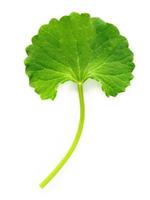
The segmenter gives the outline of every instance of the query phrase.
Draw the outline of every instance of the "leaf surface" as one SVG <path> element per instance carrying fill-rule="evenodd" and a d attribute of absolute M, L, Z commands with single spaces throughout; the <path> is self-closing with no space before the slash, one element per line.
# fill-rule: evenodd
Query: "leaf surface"
<path fill-rule="evenodd" d="M 76 83 L 83 83 L 88 79 L 93 79 L 99 82 L 103 90 L 107 96 L 115 96 L 119 93 L 125 91 L 125 89 L 130 83 L 130 81 L 133 77 L 132 72 L 134 68 L 133 58 L 133 54 L 129 48 L 127 39 L 125 37 L 121 36 L 117 28 L 113 25 L 105 22 L 98 18 L 91 18 L 89 14 L 85 13 L 81 14 L 73 13 L 68 16 L 63 16 L 60 20 L 52 19 L 48 24 L 41 27 L 37 35 L 32 38 L 32 44 L 26 48 L 28 56 L 25 60 L 26 70 L 27 75 L 29 76 L 30 84 L 41 97 L 43 99 L 54 99 L 56 95 L 58 86 L 67 81 L 72 81 Z"/>

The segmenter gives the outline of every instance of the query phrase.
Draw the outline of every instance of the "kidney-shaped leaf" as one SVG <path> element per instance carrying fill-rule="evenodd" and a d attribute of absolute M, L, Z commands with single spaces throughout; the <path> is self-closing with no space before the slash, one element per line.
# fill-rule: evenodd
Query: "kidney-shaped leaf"
<path fill-rule="evenodd" d="M 52 19 L 48 24 L 41 27 L 38 34 L 32 38 L 32 45 L 28 46 L 26 49 L 28 56 L 25 61 L 26 71 L 29 77 L 31 86 L 34 87 L 36 92 L 39 93 L 42 99 L 55 98 L 57 90 L 59 84 L 69 81 L 79 82 L 83 83 L 89 78 L 93 79 L 99 82 L 107 96 L 115 96 L 119 93 L 124 91 L 129 84 L 131 79 L 133 78 L 132 71 L 134 67 L 133 60 L 133 54 L 128 47 L 128 43 L 125 37 L 121 36 L 117 28 L 113 25 L 105 22 L 98 18 L 92 18 L 86 13 L 81 14 L 73 13 L 68 16 L 63 16 L 60 20 Z"/>

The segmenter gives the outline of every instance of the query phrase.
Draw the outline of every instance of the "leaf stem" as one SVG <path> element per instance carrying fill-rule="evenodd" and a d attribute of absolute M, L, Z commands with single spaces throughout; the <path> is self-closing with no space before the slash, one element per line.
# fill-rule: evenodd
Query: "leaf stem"
<path fill-rule="evenodd" d="M 43 188 L 48 184 L 59 171 L 61 169 L 71 156 L 75 149 L 80 139 L 82 132 L 84 123 L 85 115 L 85 107 L 84 103 L 83 88 L 82 83 L 78 83 L 78 90 L 80 106 L 80 116 L 79 123 L 75 138 L 74 138 L 73 142 L 65 156 L 63 158 L 53 170 L 40 184 L 40 187 Z"/>

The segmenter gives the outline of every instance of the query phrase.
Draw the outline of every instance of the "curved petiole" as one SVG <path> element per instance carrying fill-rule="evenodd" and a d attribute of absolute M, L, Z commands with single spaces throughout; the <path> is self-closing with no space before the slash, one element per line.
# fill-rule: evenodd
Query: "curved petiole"
<path fill-rule="evenodd" d="M 43 188 L 48 184 L 59 171 L 61 169 L 71 156 L 75 149 L 80 139 L 82 132 L 84 123 L 85 115 L 85 108 L 84 101 L 83 88 L 82 84 L 78 83 L 78 90 L 80 106 L 80 118 L 78 127 L 77 132 L 72 144 L 69 149 L 65 156 L 63 158 L 53 170 L 40 184 L 40 187 Z"/>

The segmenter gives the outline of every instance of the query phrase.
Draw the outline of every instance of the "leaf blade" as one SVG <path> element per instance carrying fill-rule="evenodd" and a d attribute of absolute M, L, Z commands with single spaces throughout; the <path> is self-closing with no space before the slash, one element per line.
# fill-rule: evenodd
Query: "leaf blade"
<path fill-rule="evenodd" d="M 48 24 L 41 27 L 37 35 L 32 38 L 32 43 L 26 50 L 28 56 L 25 61 L 26 68 L 26 72 L 29 77 L 30 84 L 41 97 L 43 99 L 54 99 L 56 95 L 58 86 L 67 81 L 79 82 L 83 83 L 90 78 L 99 82 L 103 90 L 107 96 L 115 96 L 119 93 L 125 91 L 125 88 L 129 85 L 133 77 L 132 72 L 134 68 L 133 58 L 133 54 L 129 47 L 127 39 L 120 34 L 118 29 L 113 25 L 105 22 L 98 18 L 91 18 L 89 14 L 85 13 L 80 14 L 76 13 L 72 13 L 68 16 L 63 16 L 60 20 L 52 19 Z"/>

